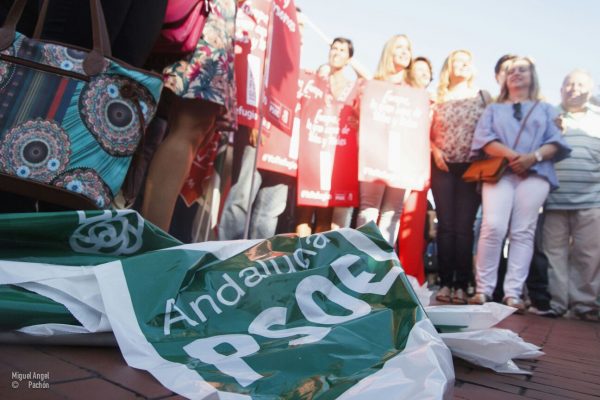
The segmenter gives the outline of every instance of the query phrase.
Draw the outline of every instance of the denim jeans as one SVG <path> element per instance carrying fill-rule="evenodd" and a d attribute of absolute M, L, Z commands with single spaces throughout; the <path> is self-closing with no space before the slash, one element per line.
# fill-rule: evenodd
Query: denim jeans
<path fill-rule="evenodd" d="M 249 200 L 251 205 L 251 213 L 249 239 L 257 239 L 268 238 L 275 235 L 280 217 L 286 208 L 288 197 L 288 185 L 281 183 L 268 187 L 264 187 L 260 171 L 255 171 L 255 181 L 253 190 L 250 194 L 253 166 L 256 149 L 250 146 L 246 146 L 243 154 L 240 173 L 237 182 L 232 186 L 225 202 L 219 226 L 219 240 L 234 240 L 243 238 Z"/>
<path fill-rule="evenodd" d="M 466 183 L 461 177 L 470 163 L 448 163 L 449 172 L 441 171 L 432 161 L 431 176 L 431 187 L 434 198 L 438 222 L 437 235 L 438 262 L 441 285 L 456 288 L 466 289 L 472 272 L 472 255 L 474 236 L 473 229 L 476 213 L 481 201 L 480 197 L 476 190 L 476 183 Z"/>
<path fill-rule="evenodd" d="M 360 182 L 360 206 L 357 221 L 357 226 L 361 226 L 371 221 L 377 223 L 379 229 L 386 240 L 391 246 L 395 246 L 398 234 L 404 199 L 405 189 L 392 188 L 381 182 Z"/>

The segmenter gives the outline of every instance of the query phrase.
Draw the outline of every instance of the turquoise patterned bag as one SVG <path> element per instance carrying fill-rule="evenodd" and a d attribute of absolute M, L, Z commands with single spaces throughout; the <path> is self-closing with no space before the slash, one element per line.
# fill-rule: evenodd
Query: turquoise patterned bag
<path fill-rule="evenodd" d="M 136 69 L 111 57 L 110 44 L 102 10 L 99 0 L 90 0 L 94 47 L 91 51 L 64 44 L 45 42 L 38 40 L 45 17 L 48 1 L 44 2 L 33 40 L 17 32 L 15 28 L 27 0 L 16 0 L 0 32 L 0 173 L 4 183 L 8 177 L 19 187 L 30 185 L 48 189 L 48 185 L 64 197 L 64 190 L 76 193 L 90 200 L 88 208 L 108 208 L 121 187 L 131 161 L 146 128 L 155 113 L 163 81 L 159 75 Z"/>

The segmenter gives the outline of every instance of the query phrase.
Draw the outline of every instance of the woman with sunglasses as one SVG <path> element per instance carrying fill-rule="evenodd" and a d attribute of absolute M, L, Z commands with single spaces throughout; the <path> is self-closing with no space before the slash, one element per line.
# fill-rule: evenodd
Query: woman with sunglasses
<path fill-rule="evenodd" d="M 436 295 L 436 300 L 458 304 L 467 304 L 466 290 L 472 273 L 473 224 L 481 200 L 474 183 L 469 183 L 462 180 L 462 175 L 470 165 L 469 161 L 472 140 L 476 125 L 491 97 L 488 93 L 477 89 L 474 84 L 475 75 L 472 64 L 472 54 L 466 50 L 455 50 L 447 57 L 441 70 L 431 129 L 431 148 L 432 154 L 431 187 L 434 198 L 438 222 L 437 240 L 440 288 Z"/>
<path fill-rule="evenodd" d="M 558 182 L 553 164 L 568 156 L 571 150 L 565 141 L 556 123 L 557 112 L 553 106 L 542 101 L 534 62 L 526 57 L 515 57 L 507 66 L 505 79 L 497 102 L 487 107 L 478 123 L 471 148 L 472 156 L 504 157 L 509 161 L 507 170 L 497 183 L 484 182 L 482 187 L 483 221 L 476 260 L 476 294 L 470 299 L 470 303 L 481 304 L 490 300 L 496 284 L 497 273 L 503 239 L 508 232 L 510 243 L 507 271 L 504 283 L 504 304 L 514 307 L 520 312 L 524 312 L 524 304 L 521 298 L 522 288 L 527 276 L 533 252 L 533 240 L 538 213 L 550 190 L 558 188 Z"/>

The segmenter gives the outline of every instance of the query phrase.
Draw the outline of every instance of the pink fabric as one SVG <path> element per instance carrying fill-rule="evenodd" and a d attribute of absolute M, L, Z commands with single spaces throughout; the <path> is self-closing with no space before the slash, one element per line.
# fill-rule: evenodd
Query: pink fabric
<path fill-rule="evenodd" d="M 203 0 L 169 0 L 167 4 L 164 21 L 166 23 L 172 23 L 180 20 L 187 16 L 197 5 L 203 3 Z"/>
<path fill-rule="evenodd" d="M 165 16 L 165 23 L 171 25 L 161 30 L 161 35 L 155 47 L 155 51 L 159 52 L 180 53 L 188 53 L 193 51 L 196 47 L 201 37 L 207 16 L 205 0 L 189 1 L 191 0 L 169 0 Z"/>

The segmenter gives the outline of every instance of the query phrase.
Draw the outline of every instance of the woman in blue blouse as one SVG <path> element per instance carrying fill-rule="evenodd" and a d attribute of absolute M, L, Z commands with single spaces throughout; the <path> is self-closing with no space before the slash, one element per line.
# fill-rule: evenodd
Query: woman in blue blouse
<path fill-rule="evenodd" d="M 537 75 L 534 64 L 529 58 L 517 57 L 507 65 L 506 76 L 497 102 L 487 107 L 478 123 L 471 148 L 473 157 L 506 157 L 510 161 L 508 170 L 497 183 L 484 183 L 482 191 L 483 219 L 476 261 L 476 295 L 469 301 L 478 305 L 490 300 L 496 284 L 497 273 L 503 239 L 508 232 L 510 243 L 507 272 L 504 283 L 504 303 L 524 312 L 524 305 L 521 299 L 522 288 L 527 276 L 533 252 L 533 243 L 535 227 L 539 210 L 550 191 L 559 187 L 553 164 L 568 156 L 571 150 L 562 137 L 561 132 L 555 123 L 557 112 L 552 105 L 541 101 Z M 533 107 L 531 114 L 526 122 L 517 146 L 513 149 L 522 122 Z"/>

